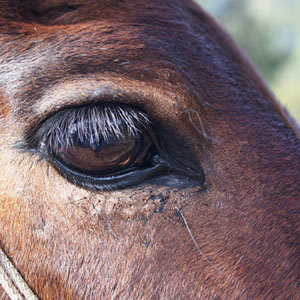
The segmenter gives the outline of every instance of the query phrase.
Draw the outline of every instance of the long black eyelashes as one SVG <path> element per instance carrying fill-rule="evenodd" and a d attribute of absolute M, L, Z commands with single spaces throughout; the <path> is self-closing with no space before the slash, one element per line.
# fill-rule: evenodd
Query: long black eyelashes
<path fill-rule="evenodd" d="M 79 139 L 88 140 L 92 143 L 99 144 L 100 141 L 107 141 L 113 139 L 122 139 L 126 135 L 137 137 L 145 127 L 149 126 L 150 120 L 146 114 L 131 107 L 106 103 L 106 104 L 91 105 L 67 109 L 59 112 L 40 124 L 29 132 L 27 136 L 27 141 L 29 148 L 34 148 L 40 152 L 46 154 L 57 148 L 64 147 L 73 147 L 73 135 L 76 131 Z"/>

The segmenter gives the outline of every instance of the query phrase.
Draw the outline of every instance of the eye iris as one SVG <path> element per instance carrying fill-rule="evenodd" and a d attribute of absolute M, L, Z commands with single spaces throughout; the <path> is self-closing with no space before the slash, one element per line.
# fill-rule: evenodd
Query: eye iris
<path fill-rule="evenodd" d="M 79 138 L 77 132 L 73 136 L 72 146 L 57 148 L 55 152 L 57 158 L 63 161 L 74 169 L 88 173 L 97 174 L 107 174 L 119 171 L 129 167 L 134 162 L 136 157 L 140 150 L 141 144 L 141 136 L 134 136 L 127 134 L 120 138 L 114 138 L 112 137 L 107 140 L 101 139 L 98 141 L 94 141 L 84 138 Z"/>

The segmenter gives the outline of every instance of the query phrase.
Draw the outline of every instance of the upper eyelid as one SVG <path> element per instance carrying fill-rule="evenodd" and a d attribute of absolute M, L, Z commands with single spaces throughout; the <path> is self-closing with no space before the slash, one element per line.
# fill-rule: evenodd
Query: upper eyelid
<path fill-rule="evenodd" d="M 141 84 L 134 81 L 125 83 L 121 83 L 127 79 L 106 77 L 102 75 L 100 79 L 97 78 L 93 79 L 75 79 L 70 82 L 62 82 L 44 91 L 41 98 L 37 99 L 31 108 L 31 119 L 26 121 L 29 123 L 37 123 L 46 118 L 65 108 L 74 107 L 87 104 L 106 102 L 115 102 L 128 104 L 141 109 L 147 112 L 146 106 L 154 107 L 156 103 L 162 103 L 167 101 L 172 105 L 173 101 L 175 104 L 175 99 L 186 97 L 177 92 L 155 88 L 150 85 Z M 154 119 L 156 118 L 152 115 L 149 115 Z"/>
<path fill-rule="evenodd" d="M 52 91 L 46 93 L 41 99 L 41 101 L 37 102 L 34 107 L 35 121 L 45 119 L 51 116 L 64 109 L 71 108 L 79 107 L 85 105 L 109 102 L 114 103 L 112 102 L 120 103 L 129 104 L 136 99 L 136 95 L 126 93 L 111 87 L 106 84 L 98 84 L 96 88 L 92 83 L 90 89 L 88 85 L 85 85 L 83 89 L 77 87 L 73 88 L 69 88 L 64 84 L 62 89 L 57 88 Z"/>

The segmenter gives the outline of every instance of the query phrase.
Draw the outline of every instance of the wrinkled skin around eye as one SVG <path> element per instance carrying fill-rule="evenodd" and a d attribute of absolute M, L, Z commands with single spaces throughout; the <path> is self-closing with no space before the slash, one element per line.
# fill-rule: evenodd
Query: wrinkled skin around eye
<path fill-rule="evenodd" d="M 133 167 L 142 163 L 144 156 L 140 154 L 147 152 L 151 144 L 150 140 L 145 133 L 135 136 L 127 133 L 122 137 L 111 137 L 107 140 L 101 139 L 97 141 L 90 140 L 86 138 L 79 138 L 77 133 L 74 133 L 72 139 L 72 145 L 55 149 L 55 154 L 58 159 L 73 169 L 86 173 L 96 175 L 106 175 L 121 171 L 128 168 Z"/>

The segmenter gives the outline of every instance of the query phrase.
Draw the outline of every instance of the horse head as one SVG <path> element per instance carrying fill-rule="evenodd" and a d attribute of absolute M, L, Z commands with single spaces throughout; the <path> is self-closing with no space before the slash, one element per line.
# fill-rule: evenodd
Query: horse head
<path fill-rule="evenodd" d="M 207 14 L 192 1 L 174 0 L 163 1 L 75 0 L 1 0 L 0 8 L 0 245 L 4 253 L 34 294 L 41 299 L 294 299 L 299 298 L 299 202 L 300 154 L 299 131 L 289 116 L 276 101 L 259 74 L 224 30 Z M 0 299 L 7 299 L 7 291 L 0 289 Z M 9 273 L 2 262 L 2 279 Z"/>

